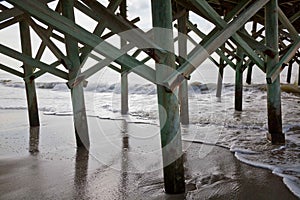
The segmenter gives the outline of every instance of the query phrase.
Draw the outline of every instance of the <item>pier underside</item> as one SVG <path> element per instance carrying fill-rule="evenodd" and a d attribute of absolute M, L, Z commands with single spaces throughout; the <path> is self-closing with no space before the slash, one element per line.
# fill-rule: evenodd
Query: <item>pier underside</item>
<path fill-rule="evenodd" d="M 90 143 L 85 106 L 84 88 L 89 78 L 104 68 L 109 68 L 119 73 L 121 78 L 122 114 L 128 113 L 128 74 L 134 73 L 157 86 L 161 133 L 161 144 L 163 148 L 164 176 L 165 192 L 172 193 L 184 193 L 184 174 L 181 141 L 180 124 L 189 124 L 188 92 L 187 83 L 195 71 L 205 60 L 210 59 L 219 70 L 217 97 L 221 98 L 222 79 L 224 68 L 229 67 L 235 70 L 235 109 L 242 112 L 243 73 L 247 71 L 246 83 L 251 84 L 252 70 L 255 66 L 266 74 L 268 121 L 268 138 L 275 144 L 281 144 L 285 142 L 282 126 L 281 112 L 280 73 L 287 66 L 289 81 L 294 66 L 300 67 L 300 0 L 238 0 L 151 0 L 152 29 L 146 31 L 137 25 L 140 20 L 139 16 L 132 18 L 127 17 L 131 10 L 126 8 L 130 0 L 113 0 L 107 1 L 85 0 L 8 0 L 0 2 L 0 30 L 19 25 L 20 44 L 18 48 L 0 43 L 0 53 L 21 64 L 10 65 L 5 62 L 0 61 L 0 69 L 22 78 L 25 82 L 28 105 L 29 123 L 31 127 L 39 126 L 38 103 L 35 86 L 35 80 L 47 73 L 62 78 L 70 89 L 73 112 L 74 129 L 76 136 L 77 145 L 89 149 Z M 209 33 L 189 18 L 190 13 L 196 14 L 203 22 L 212 24 L 213 28 Z M 37 50 L 33 51 L 33 35 L 38 36 L 40 44 Z M 87 26 L 78 23 L 78 16 L 84 16 L 87 24 L 94 24 L 94 26 Z M 96 64 L 87 68 L 84 64 L 91 58 Z M 50 53 L 55 59 L 45 62 L 44 57 Z M 117 45 L 110 39 L 117 36 L 121 45 Z M 194 44 L 191 50 L 187 48 L 187 43 Z M 297 85 L 300 85 L 300 71 Z M 176 38 L 175 32 L 179 33 Z"/>

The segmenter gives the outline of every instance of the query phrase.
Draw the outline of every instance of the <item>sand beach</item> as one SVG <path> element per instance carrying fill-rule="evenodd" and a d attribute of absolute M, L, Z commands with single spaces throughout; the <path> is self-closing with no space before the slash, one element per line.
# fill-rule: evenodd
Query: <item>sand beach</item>
<path fill-rule="evenodd" d="M 144 151 L 136 149 L 156 149 L 159 145 L 159 137 L 157 133 L 158 127 L 153 125 L 127 123 L 124 130 L 124 120 L 106 120 L 93 117 L 88 118 L 90 132 L 92 141 L 90 153 L 82 148 L 76 148 L 72 120 L 72 116 L 57 116 L 40 114 L 41 120 L 41 127 L 37 129 L 28 129 L 27 114 L 25 110 L 0 110 L 1 123 L 0 139 L 0 199 L 99 199 L 103 200 L 114 199 L 163 199 L 286 199 L 297 199 L 287 188 L 283 183 L 280 177 L 274 175 L 268 170 L 254 167 L 244 164 L 237 160 L 229 150 L 220 147 L 214 146 L 206 156 L 199 156 L 199 149 L 201 144 L 183 142 L 188 146 L 185 157 L 186 193 L 182 195 L 168 195 L 164 193 L 163 186 L 162 170 L 159 166 L 160 161 L 159 152 L 154 160 L 150 154 L 148 161 L 144 161 L 129 151 Z M 156 133 L 151 140 L 146 140 L 147 144 L 137 143 L 135 135 L 148 133 Z M 103 133 L 108 133 L 102 141 L 95 141 Z M 108 145 L 106 141 L 113 141 L 114 145 Z M 115 149 L 106 149 L 111 147 L 115 145 Z"/>

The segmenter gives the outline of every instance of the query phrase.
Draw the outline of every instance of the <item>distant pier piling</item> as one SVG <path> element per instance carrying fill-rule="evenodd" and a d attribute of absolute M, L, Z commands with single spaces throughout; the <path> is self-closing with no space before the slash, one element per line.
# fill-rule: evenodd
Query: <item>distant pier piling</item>
<path fill-rule="evenodd" d="M 293 63 L 291 60 L 289 63 L 287 75 L 287 81 L 286 79 L 287 83 L 291 83 L 292 68 Z"/>
<path fill-rule="evenodd" d="M 243 60 L 244 54 L 242 50 L 238 48 L 237 50 L 237 54 L 238 58 L 235 71 L 236 72 L 235 75 L 235 110 L 238 111 L 242 111 L 243 95 Z"/>
<path fill-rule="evenodd" d="M 178 42 L 179 52 L 179 56 L 185 59 L 187 58 L 187 27 L 188 13 L 186 9 L 184 8 L 180 8 L 182 9 L 184 14 L 180 17 L 178 19 Z M 180 110 L 180 120 L 183 125 L 185 125 L 189 124 L 189 112 L 188 93 L 188 84 L 187 80 L 183 80 L 180 86 L 179 87 Z M 182 62 L 178 64 L 183 64 L 183 62 Z"/>
<path fill-rule="evenodd" d="M 221 98 L 223 83 L 224 70 L 225 66 L 225 62 L 221 57 L 220 60 L 218 71 L 219 72 L 218 74 L 217 85 L 216 96 L 217 98 Z"/>

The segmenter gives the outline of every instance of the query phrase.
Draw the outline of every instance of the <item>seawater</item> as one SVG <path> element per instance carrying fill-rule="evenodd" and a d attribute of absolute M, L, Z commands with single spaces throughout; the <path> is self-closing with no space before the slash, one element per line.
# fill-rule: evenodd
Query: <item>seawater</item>
<path fill-rule="evenodd" d="M 224 84 L 221 99 L 215 98 L 216 84 L 202 84 L 198 82 L 193 82 L 189 86 L 190 126 L 182 126 L 182 136 L 184 141 L 197 141 L 206 144 L 221 146 L 228 149 L 235 154 L 236 158 L 242 162 L 258 167 L 269 169 L 275 174 L 282 177 L 285 184 L 296 196 L 300 197 L 300 95 L 296 93 L 292 93 L 282 92 L 282 106 L 283 128 L 286 138 L 286 145 L 272 145 L 266 140 L 267 126 L 267 107 L 265 86 L 260 84 L 256 84 L 249 86 L 245 86 L 243 92 L 243 112 L 238 112 L 234 110 L 234 84 Z M 131 84 L 129 87 L 129 114 L 124 116 L 120 115 L 120 85 L 117 83 L 113 84 L 103 83 L 90 83 L 85 90 L 85 97 L 88 116 L 106 119 L 125 119 L 130 123 L 158 124 L 158 111 L 156 91 L 156 86 L 149 84 Z M 70 93 L 65 83 L 61 82 L 38 82 L 36 86 L 38 95 L 39 108 L 45 115 L 72 115 L 72 108 L 70 98 Z M 25 91 L 23 82 L 14 80 L 2 79 L 0 82 L 0 109 L 26 109 Z M 211 150 L 207 147 L 202 147 L 198 157 L 204 156 Z"/>

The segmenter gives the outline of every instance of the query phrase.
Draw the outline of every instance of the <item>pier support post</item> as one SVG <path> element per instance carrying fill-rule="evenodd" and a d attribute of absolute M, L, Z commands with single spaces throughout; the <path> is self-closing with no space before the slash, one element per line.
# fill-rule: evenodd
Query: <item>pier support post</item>
<path fill-rule="evenodd" d="M 277 78 L 273 83 L 267 85 L 267 99 L 268 121 L 268 128 L 269 130 L 267 135 L 273 144 L 284 143 L 285 139 L 284 135 L 282 132 L 282 124 L 281 101 L 280 78 L 279 74 Z M 265 16 L 266 38 L 266 45 L 272 49 L 277 52 L 275 57 L 266 56 L 266 72 L 268 76 L 272 70 L 276 65 L 279 61 L 278 46 L 278 4 L 277 0 L 271 0 L 266 4 L 265 11 Z"/>
<path fill-rule="evenodd" d="M 298 74 L 298 86 L 300 86 L 300 65 L 299 63 Z"/>
<path fill-rule="evenodd" d="M 222 91 L 223 81 L 224 68 L 225 68 L 224 60 L 221 58 L 220 57 L 219 70 L 217 84 L 216 96 L 217 98 L 221 98 Z"/>
<path fill-rule="evenodd" d="M 29 120 L 30 127 L 40 126 L 39 120 L 39 117 L 37 99 L 35 84 L 35 80 L 34 79 L 30 79 L 30 81 L 25 81 L 25 85 L 27 101 Z M 22 50 L 23 54 L 30 56 L 32 56 L 31 39 L 30 35 L 30 31 L 28 23 L 26 22 L 26 18 L 20 22 L 20 28 L 21 42 Z M 26 77 L 32 75 L 34 71 L 34 68 L 25 63 L 23 64 L 24 70 L 24 77 Z"/>
<path fill-rule="evenodd" d="M 84 97 L 83 83 L 81 82 L 71 88 L 71 95 L 73 110 L 73 114 L 75 130 L 76 141 L 78 147 L 84 146 L 87 149 L 89 149 L 89 138 L 87 120 Z M 67 55 L 73 66 L 69 70 L 69 80 L 75 79 L 80 73 L 81 69 L 79 54 L 78 44 L 71 36 L 66 34 L 65 39 Z M 62 12 L 64 16 L 74 21 L 75 21 L 74 14 L 74 0 L 63 0 L 62 3 Z"/>
<path fill-rule="evenodd" d="M 129 109 L 128 106 L 128 73 L 126 69 L 125 69 L 123 65 L 121 68 L 121 114 L 127 114 Z M 127 4 L 126 0 L 122 0 L 121 4 L 120 5 L 120 14 L 125 20 L 127 17 Z M 125 46 L 128 43 L 122 39 L 121 40 L 121 47 Z"/>
<path fill-rule="evenodd" d="M 250 85 L 252 81 L 252 77 L 253 63 L 251 63 L 249 64 L 247 70 L 248 68 L 247 72 L 246 83 Z"/>
<path fill-rule="evenodd" d="M 287 81 L 286 79 L 287 83 L 289 83 L 291 82 L 292 68 L 292 64 L 293 64 L 291 60 L 289 63 L 287 75 Z"/>
<path fill-rule="evenodd" d="M 186 59 L 187 57 L 187 25 L 186 27 L 188 16 L 188 12 L 183 8 L 185 12 L 185 14 L 181 16 L 178 20 L 178 33 L 179 31 L 178 38 L 179 56 Z M 185 125 L 189 124 L 189 112 L 188 93 L 188 85 L 187 80 L 183 80 L 180 86 L 179 87 L 180 109 L 180 120 L 183 125 Z M 180 65 L 182 64 L 184 63 L 180 63 Z"/>
<path fill-rule="evenodd" d="M 237 54 L 240 59 L 241 60 L 237 60 L 236 68 L 235 73 L 236 71 L 235 80 L 235 110 L 240 111 L 242 111 L 243 92 L 243 61 L 244 53 L 238 47 L 237 52 Z"/>
<path fill-rule="evenodd" d="M 182 150 L 181 132 L 180 128 L 179 109 L 177 95 L 179 89 L 170 90 L 159 84 L 157 87 L 159 110 L 161 141 L 162 149 L 165 192 L 171 194 L 185 193 L 185 183 Z M 174 48 L 172 26 L 172 9 L 171 0 L 152 0 L 152 15 L 154 31 L 154 37 L 157 44 L 162 48 L 172 52 Z M 156 78 L 159 83 L 166 79 L 172 72 L 175 67 L 175 56 L 171 53 L 167 53 L 165 59 L 160 63 L 156 62 Z"/>

